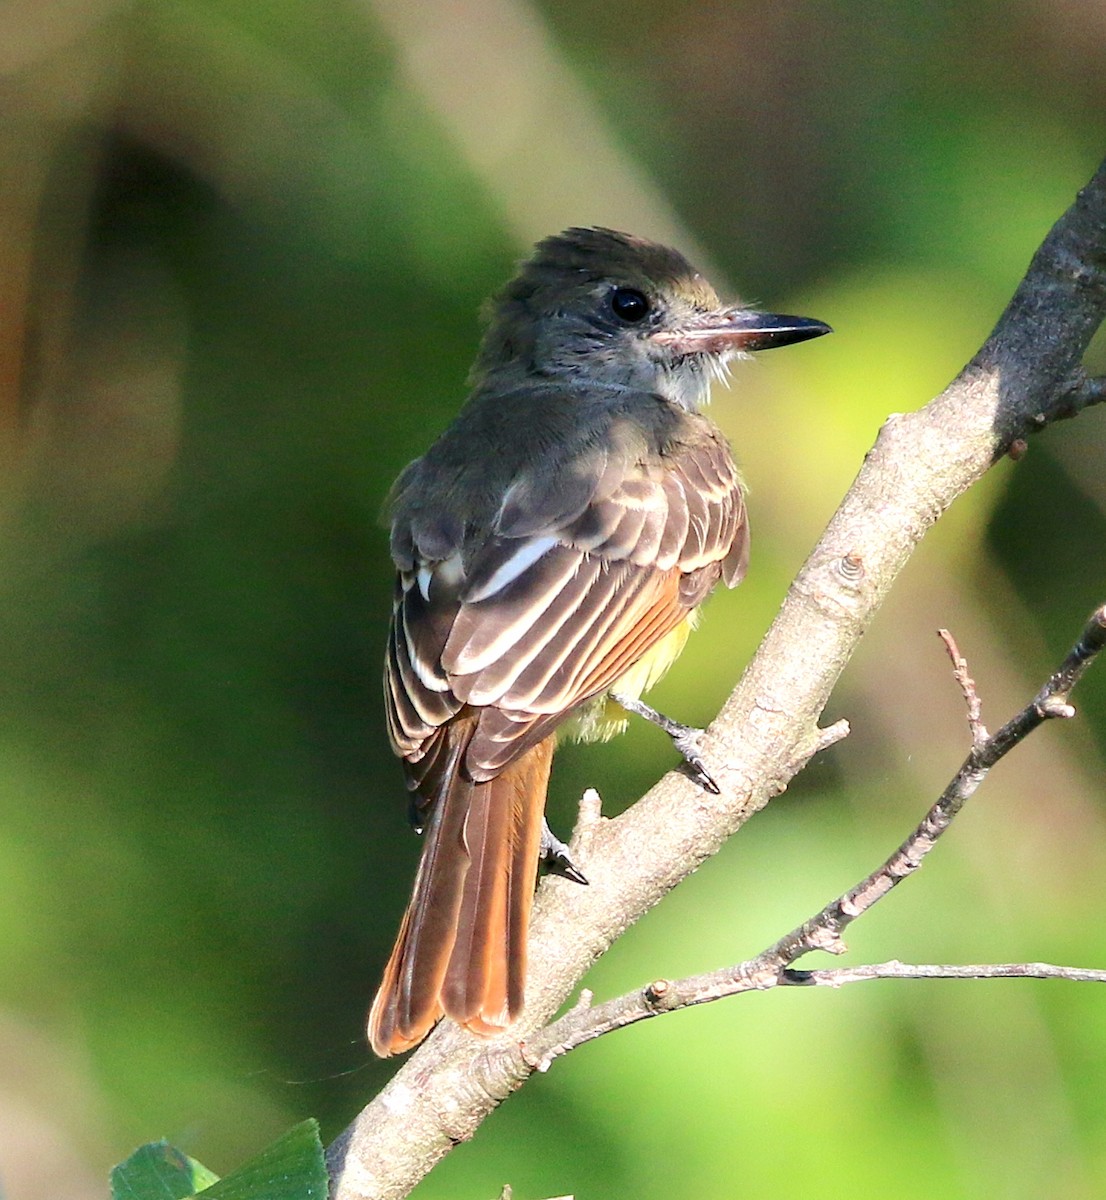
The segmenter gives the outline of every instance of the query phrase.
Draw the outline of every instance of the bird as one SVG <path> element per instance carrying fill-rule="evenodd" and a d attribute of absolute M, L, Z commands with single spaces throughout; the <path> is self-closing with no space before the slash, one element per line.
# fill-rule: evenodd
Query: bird
<path fill-rule="evenodd" d="M 824 322 L 725 304 L 679 251 L 613 229 L 576 227 L 542 241 L 490 305 L 466 401 L 452 425 L 400 474 L 390 494 L 390 549 L 397 573 L 384 673 L 386 729 L 405 772 L 412 822 L 425 838 L 412 894 L 367 1021 L 370 1046 L 382 1057 L 412 1049 L 444 1015 L 477 1035 L 490 1036 L 508 1027 L 524 1008 L 528 922 L 541 857 L 578 882 L 587 882 L 543 820 L 546 793 L 558 731 L 586 740 L 606 739 L 625 727 L 628 710 L 660 718 L 640 698 L 680 655 L 701 603 L 719 581 L 734 588 L 746 573 L 750 537 L 742 480 L 724 434 L 703 414 L 712 381 L 725 379 L 732 359 L 832 332 Z M 705 787 L 715 786 L 686 736 L 682 742 Z"/>

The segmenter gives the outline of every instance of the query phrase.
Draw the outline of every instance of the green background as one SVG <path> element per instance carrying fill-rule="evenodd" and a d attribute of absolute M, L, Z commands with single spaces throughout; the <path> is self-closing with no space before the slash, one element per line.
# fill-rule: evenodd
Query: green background
<path fill-rule="evenodd" d="M 8 1200 L 76 1200 L 106 1194 L 108 1166 L 161 1135 L 222 1174 L 307 1114 L 332 1138 L 395 1069 L 367 1053 L 362 1022 L 418 859 L 382 724 L 379 672 L 392 581 L 379 511 L 391 479 L 457 411 L 479 330 L 477 310 L 535 238 L 570 224 L 610 224 L 680 244 L 728 294 L 829 321 L 836 335 L 740 366 L 712 410 L 735 444 L 751 489 L 753 566 L 739 591 L 719 597 L 656 702 L 683 719 L 706 722 L 732 685 L 887 413 L 919 406 L 951 378 L 991 328 L 1039 242 L 1106 148 L 1106 28 L 1100 6 L 1019 1 L 734 4 L 722 0 L 425 4 L 302 0 L 68 4 L 27 0 L 2 14 L 0 466 L 0 1183 Z M 1092 1197 L 1106 1192 L 1106 991 L 1067 983 L 891 983 L 749 996 L 651 1022 L 585 1047 L 516 1094 L 418 1189 L 419 1198 L 580 1197 L 761 1196 L 794 1186 L 815 1197 Z M 747 958 L 874 867 L 917 821 L 966 753 L 964 709 L 934 629 L 951 627 L 968 657 L 993 727 L 1027 702 L 1106 593 L 1106 411 L 1092 411 L 1037 438 L 1022 463 L 1003 462 L 944 518 L 909 566 L 829 705 L 854 731 L 614 948 L 587 980 L 598 996 Z M 1081 687 L 1078 722 L 1048 727 L 1000 768 L 925 869 L 850 932 L 851 961 L 1106 961 L 1106 667 Z M 674 762 L 663 737 L 637 726 L 618 743 L 559 754 L 550 811 L 564 832 L 582 787 L 596 785 L 613 814 Z"/>

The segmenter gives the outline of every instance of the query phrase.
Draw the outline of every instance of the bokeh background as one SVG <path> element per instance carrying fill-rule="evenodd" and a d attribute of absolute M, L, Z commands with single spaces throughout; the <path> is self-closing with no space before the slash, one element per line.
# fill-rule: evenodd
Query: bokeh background
<path fill-rule="evenodd" d="M 739 592 L 719 597 L 657 702 L 685 719 L 707 721 L 737 676 L 887 413 L 917 406 L 943 387 L 991 328 L 1036 247 L 1106 148 L 1106 8 L 1079 0 L 639 1 L 186 0 L 9 0 L 0 14 L 0 1187 L 8 1200 L 82 1200 L 106 1194 L 106 1170 L 140 1142 L 164 1135 L 222 1173 L 307 1114 L 334 1136 L 392 1072 L 363 1046 L 362 1018 L 406 897 L 418 851 L 382 728 L 378 679 L 391 578 L 379 513 L 390 480 L 457 411 L 479 329 L 477 309 L 534 239 L 570 224 L 609 224 L 677 243 L 732 294 L 830 321 L 836 336 L 746 364 L 712 410 L 735 442 L 751 487 L 754 565 Z M 578 1197 L 760 1196 L 793 1186 L 814 1197 L 1092 1197 L 1106 1193 L 1106 994 L 1088 985 L 905 983 L 752 996 L 649 1023 L 584 1048 L 524 1088 L 419 1188 L 418 1197 Z M 1106 412 L 1093 411 L 1036 439 L 1024 462 L 1000 464 L 926 539 L 843 679 L 829 711 L 855 730 L 613 950 L 588 980 L 599 995 L 753 954 L 874 866 L 920 817 L 967 749 L 962 703 L 933 630 L 957 633 L 996 726 L 1035 691 L 1106 591 Z M 850 960 L 1106 962 L 1106 666 L 1081 688 L 1079 721 L 1045 730 L 1000 768 L 925 869 L 852 931 Z M 619 743 L 559 755 L 551 805 L 563 831 L 582 787 L 595 784 L 615 813 L 673 762 L 663 737 L 636 727 Z"/>

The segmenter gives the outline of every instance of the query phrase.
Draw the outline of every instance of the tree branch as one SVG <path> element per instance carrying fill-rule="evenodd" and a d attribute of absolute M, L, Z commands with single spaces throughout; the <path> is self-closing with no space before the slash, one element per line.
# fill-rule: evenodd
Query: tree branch
<path fill-rule="evenodd" d="M 733 966 L 676 981 L 661 980 L 591 1008 L 587 1000 L 525 1042 L 524 1054 L 532 1068 L 542 1071 L 571 1050 L 606 1033 L 661 1014 L 739 994 L 782 986 L 808 985 L 835 986 L 875 978 L 976 978 L 1027 977 L 1106 982 L 1106 972 L 1041 964 L 1008 964 L 975 966 L 884 964 L 814 971 L 795 971 L 792 964 L 815 949 L 837 954 L 844 953 L 843 930 L 916 870 L 971 796 L 978 790 L 992 767 L 1047 719 L 1073 717 L 1075 711 L 1068 702 L 1070 691 L 1106 643 L 1106 608 L 1104 604 L 1092 614 L 1076 644 L 1034 699 L 992 737 L 980 722 L 980 702 L 966 664 L 949 632 L 940 630 L 968 708 L 972 744 L 967 758 L 913 833 L 879 868 L 755 958 Z"/>
<path fill-rule="evenodd" d="M 779 792 L 822 744 L 817 722 L 833 686 L 895 578 L 926 531 L 997 459 L 1052 421 L 1071 416 L 1104 398 L 1102 382 L 1088 380 L 1080 365 L 1085 349 L 1106 314 L 1106 162 L 1043 242 L 1005 312 L 982 348 L 951 385 L 924 409 L 888 419 L 850 490 L 799 574 L 765 640 L 703 742 L 703 752 L 722 794 L 713 797 L 673 772 L 615 821 L 593 821 L 572 849 L 592 886 L 547 877 L 540 887 L 533 916 L 526 1010 L 517 1024 L 499 1038 L 484 1042 L 444 1022 L 329 1150 L 333 1200 L 392 1200 L 404 1196 L 456 1142 L 471 1137 L 485 1116 L 535 1069 L 522 1045 L 547 1023 L 594 960 L 625 930 Z"/>

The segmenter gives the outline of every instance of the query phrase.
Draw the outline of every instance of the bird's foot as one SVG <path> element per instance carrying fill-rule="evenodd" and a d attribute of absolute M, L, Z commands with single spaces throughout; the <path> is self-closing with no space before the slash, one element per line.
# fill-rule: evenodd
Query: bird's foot
<path fill-rule="evenodd" d="M 705 731 L 676 721 L 664 715 L 638 699 L 611 693 L 611 699 L 628 711 L 645 719 L 658 727 L 669 736 L 675 748 L 682 758 L 692 778 L 704 789 L 714 794 L 720 794 L 720 789 L 708 770 L 700 749 L 700 743 Z"/>
<path fill-rule="evenodd" d="M 572 860 L 568 846 L 554 835 L 547 822 L 543 816 L 543 821 L 539 860 L 548 872 L 561 876 L 579 884 L 587 885 L 589 881 L 577 867 Z"/>

